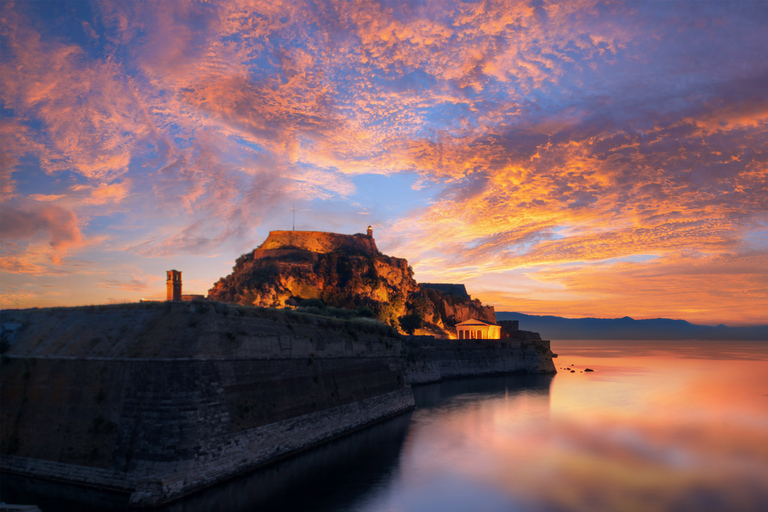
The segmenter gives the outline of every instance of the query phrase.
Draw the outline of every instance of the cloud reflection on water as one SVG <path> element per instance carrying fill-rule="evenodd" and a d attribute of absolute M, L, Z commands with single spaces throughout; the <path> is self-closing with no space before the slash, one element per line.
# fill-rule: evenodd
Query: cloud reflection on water
<path fill-rule="evenodd" d="M 566 345 L 553 347 L 560 353 L 557 366 L 573 366 L 577 373 L 559 372 L 549 390 L 511 389 L 505 394 L 459 394 L 430 408 L 416 411 L 401 462 L 401 473 L 386 494 L 371 500 L 365 510 L 481 510 L 467 506 L 473 499 L 486 510 L 596 511 L 743 510 L 765 510 L 768 505 L 768 409 L 765 347 L 698 346 L 699 358 L 691 358 L 691 344 L 667 342 L 666 347 L 626 346 L 606 357 L 598 357 L 600 344 L 571 349 Z M 588 364 L 595 373 L 580 373 Z"/>

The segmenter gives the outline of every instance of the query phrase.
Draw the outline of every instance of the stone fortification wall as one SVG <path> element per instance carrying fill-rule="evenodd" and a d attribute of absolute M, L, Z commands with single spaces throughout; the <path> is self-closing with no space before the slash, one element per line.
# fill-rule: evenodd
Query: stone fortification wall
<path fill-rule="evenodd" d="M 477 376 L 506 373 L 556 373 L 549 340 L 532 339 L 528 340 L 511 339 L 493 340 L 455 340 L 437 339 L 430 336 L 413 336 L 403 338 L 403 355 L 409 380 L 413 384 L 429 383 L 451 378 Z"/>
<path fill-rule="evenodd" d="M 267 239 L 256 251 L 276 250 L 292 248 L 300 249 L 316 253 L 328 253 L 339 250 L 350 252 L 362 252 L 375 255 L 378 251 L 374 239 L 364 234 L 347 235 L 334 233 L 310 231 L 271 231 Z"/>
<path fill-rule="evenodd" d="M 472 299 L 468 293 L 464 284 L 436 283 L 419 283 L 420 287 L 423 288 L 433 289 L 445 293 L 445 294 L 467 299 Z"/>
<path fill-rule="evenodd" d="M 330 357 L 395 356 L 400 353 L 400 341 L 393 330 L 372 320 L 362 319 L 347 321 L 292 312 L 247 307 L 213 302 L 201 301 L 186 303 L 168 302 L 70 308 L 55 308 L 1 312 L 2 324 L 20 326 L 4 335 L 11 346 L 6 355 L 24 357 L 74 357 L 207 359 L 213 358 Z"/>
<path fill-rule="evenodd" d="M 414 407 L 410 383 L 434 382 L 442 379 L 515 372 L 555 373 L 548 342 L 522 330 L 517 340 L 443 340 L 428 336 L 400 338 L 389 327 L 369 321 L 345 321 L 292 312 L 254 308 L 211 302 L 177 302 L 0 312 L 4 343 L 8 348 L 0 367 L 0 470 L 130 493 L 133 506 L 157 505 Z"/>
<path fill-rule="evenodd" d="M 129 492 L 133 506 L 147 506 L 160 504 L 413 407 L 413 396 L 404 371 L 399 342 L 384 326 L 353 325 L 342 321 L 298 315 L 293 319 L 280 312 L 205 303 L 201 304 L 163 304 L 17 312 L 3 312 L 2 323 L 14 325 L 9 353 L 4 355 L 0 377 L 3 413 L 0 419 L 0 469 L 14 473 Z"/>

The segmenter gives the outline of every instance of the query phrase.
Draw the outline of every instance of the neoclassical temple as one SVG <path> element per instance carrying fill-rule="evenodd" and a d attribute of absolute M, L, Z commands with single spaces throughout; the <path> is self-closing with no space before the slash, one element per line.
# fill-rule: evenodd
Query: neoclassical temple
<path fill-rule="evenodd" d="M 501 335 L 501 326 L 483 321 L 482 320 L 470 319 L 456 325 L 458 339 L 500 339 Z"/>

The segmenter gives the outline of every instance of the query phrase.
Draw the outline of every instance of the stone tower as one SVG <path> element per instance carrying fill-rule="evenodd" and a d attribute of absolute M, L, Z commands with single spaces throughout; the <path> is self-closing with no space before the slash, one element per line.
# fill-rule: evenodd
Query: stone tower
<path fill-rule="evenodd" d="M 181 271 L 173 270 L 168 270 L 167 273 L 167 301 L 182 301 L 182 288 Z"/>
<path fill-rule="evenodd" d="M 367 236 L 371 238 L 372 238 L 372 233 L 373 231 L 371 226 L 369 225 L 367 229 Z"/>

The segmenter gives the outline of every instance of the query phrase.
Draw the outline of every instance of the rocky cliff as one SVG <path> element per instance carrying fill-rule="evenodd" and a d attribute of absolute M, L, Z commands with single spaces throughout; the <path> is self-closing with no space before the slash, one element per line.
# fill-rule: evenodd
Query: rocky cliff
<path fill-rule="evenodd" d="M 264 243 L 253 251 L 238 258 L 231 274 L 219 280 L 209 292 L 209 299 L 246 305 L 280 307 L 310 299 L 320 299 L 325 305 L 351 309 L 367 307 L 381 320 L 394 325 L 397 319 L 405 314 L 407 297 L 419 290 L 406 260 L 387 256 L 378 252 L 374 240 L 366 235 L 342 235 L 330 233 L 291 231 L 272 232 Z"/>
<path fill-rule="evenodd" d="M 284 307 L 288 305 L 300 305 L 310 299 L 320 300 L 325 305 L 341 308 L 368 310 L 378 319 L 397 329 L 399 317 L 416 312 L 425 322 L 422 333 L 448 337 L 456 324 L 472 318 L 495 322 L 494 309 L 466 296 L 459 296 L 431 288 L 421 288 L 413 278 L 413 271 L 406 260 L 381 254 L 378 250 L 372 237 L 363 234 L 349 235 L 319 232 L 295 231 L 272 231 L 262 245 L 238 258 L 231 274 L 219 280 L 208 293 L 211 300 L 267 307 Z"/>
<path fill-rule="evenodd" d="M 493 306 L 484 306 L 479 300 L 462 297 L 428 288 L 424 288 L 410 298 L 409 306 L 421 315 L 425 322 L 423 334 L 433 334 L 439 337 L 456 334 L 455 325 L 470 319 L 484 320 L 490 323 L 495 323 L 495 311 Z"/>

